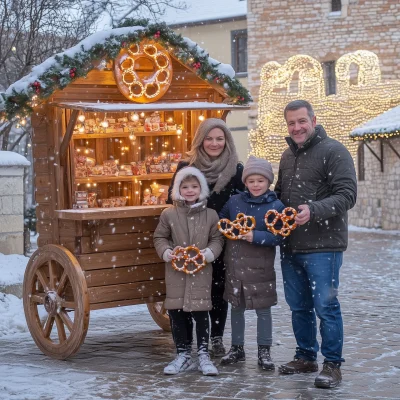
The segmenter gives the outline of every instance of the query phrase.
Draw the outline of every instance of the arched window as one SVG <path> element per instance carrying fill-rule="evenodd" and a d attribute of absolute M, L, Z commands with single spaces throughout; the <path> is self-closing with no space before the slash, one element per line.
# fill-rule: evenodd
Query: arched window
<path fill-rule="evenodd" d="M 339 12 L 343 9 L 342 8 L 341 0 L 332 0 L 331 5 L 331 11 L 334 12 Z"/>

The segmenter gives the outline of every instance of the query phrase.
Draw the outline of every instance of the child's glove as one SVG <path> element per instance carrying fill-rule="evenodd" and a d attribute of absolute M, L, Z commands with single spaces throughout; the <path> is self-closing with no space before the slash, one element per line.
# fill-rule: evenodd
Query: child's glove
<path fill-rule="evenodd" d="M 166 249 L 164 252 L 162 257 L 165 262 L 170 262 L 172 260 L 172 256 L 173 250 L 171 249 Z"/>
<path fill-rule="evenodd" d="M 212 263 L 215 259 L 215 257 L 211 249 L 207 248 L 204 249 L 200 251 L 205 257 L 206 262 L 208 263 Z"/>

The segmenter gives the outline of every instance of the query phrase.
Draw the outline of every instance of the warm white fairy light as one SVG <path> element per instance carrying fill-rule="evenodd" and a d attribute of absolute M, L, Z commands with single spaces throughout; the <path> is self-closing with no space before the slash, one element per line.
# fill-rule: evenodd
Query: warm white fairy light
<path fill-rule="evenodd" d="M 258 157 L 263 157 L 272 162 L 279 162 L 281 154 L 288 147 L 285 138 L 287 134 L 287 129 L 283 114 L 284 107 L 291 101 L 301 99 L 309 101 L 313 106 L 317 119 L 317 123 L 323 125 L 329 136 L 338 140 L 346 146 L 355 158 L 358 146 L 357 141 L 350 138 L 349 134 L 353 129 L 396 105 L 400 104 L 400 81 L 381 82 L 381 77 L 378 58 L 374 53 L 362 50 L 347 54 L 339 58 L 336 63 L 337 94 L 326 96 L 321 64 L 311 57 L 303 55 L 297 55 L 290 58 L 282 65 L 274 61 L 264 65 L 261 71 L 261 82 L 258 106 L 258 117 L 256 130 L 249 131 L 250 153 Z M 351 64 L 355 64 L 358 68 L 358 84 L 350 84 Z M 297 92 L 290 91 L 294 83 L 293 79 L 298 73 Z"/>
<path fill-rule="evenodd" d="M 130 117 L 133 122 L 137 122 L 139 119 L 139 115 L 136 113 L 134 113 L 130 116 L 132 117 Z"/>
<path fill-rule="evenodd" d="M 203 114 L 201 114 L 198 119 L 201 121 L 204 121 L 205 119 L 205 118 Z"/>
<path fill-rule="evenodd" d="M 123 84 L 129 89 L 129 96 L 132 100 L 136 98 L 145 97 L 148 99 L 156 98 L 161 92 L 162 86 L 166 86 L 168 88 L 171 83 L 172 75 L 168 69 L 171 63 L 168 53 L 162 49 L 160 50 L 155 46 L 151 44 L 135 44 L 128 49 L 128 55 L 121 59 L 118 67 L 121 71 L 121 76 Z M 136 72 L 135 67 L 135 60 L 142 57 L 150 58 L 155 66 L 155 71 L 153 75 L 145 80 L 144 85 Z"/>
<path fill-rule="evenodd" d="M 80 121 L 82 124 L 85 120 L 85 116 L 81 114 L 81 115 L 78 116 L 79 123 Z"/>

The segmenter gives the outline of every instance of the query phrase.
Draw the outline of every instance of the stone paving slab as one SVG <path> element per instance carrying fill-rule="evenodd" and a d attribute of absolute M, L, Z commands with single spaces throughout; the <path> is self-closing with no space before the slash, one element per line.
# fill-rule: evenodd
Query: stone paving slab
<path fill-rule="evenodd" d="M 174 355 L 174 348 L 170 333 L 162 332 L 154 323 L 144 306 L 125 307 L 126 312 L 114 315 L 102 316 L 102 311 L 93 312 L 87 338 L 80 351 L 75 357 L 67 361 L 52 360 L 42 354 L 27 333 L 0 339 L 0 399 L 130 399 L 145 400 L 152 399 L 211 400 L 238 399 L 242 400 L 275 399 L 400 399 L 400 314 L 399 299 L 400 283 L 399 248 L 400 236 L 359 232 L 352 232 L 349 250 L 345 253 L 344 264 L 341 271 L 340 298 L 345 324 L 344 364 L 342 368 L 344 381 L 341 387 L 329 390 L 318 389 L 313 386 L 316 373 L 283 377 L 276 372 L 261 371 L 257 365 L 256 332 L 256 319 L 254 311 L 247 311 L 246 349 L 247 355 L 246 362 L 231 366 L 221 366 L 219 377 L 204 377 L 196 371 L 174 376 L 164 376 L 162 370 Z M 289 361 L 294 355 L 295 342 L 292 334 L 290 313 L 284 299 L 280 269 L 277 261 L 277 273 L 279 304 L 273 308 L 274 333 L 273 357 L 277 365 Z M 230 344 L 230 322 L 228 321 L 225 337 L 226 345 Z"/>

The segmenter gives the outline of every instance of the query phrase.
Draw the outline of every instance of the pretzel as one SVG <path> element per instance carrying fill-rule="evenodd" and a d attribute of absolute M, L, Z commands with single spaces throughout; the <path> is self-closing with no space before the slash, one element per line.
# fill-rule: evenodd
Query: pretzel
<path fill-rule="evenodd" d="M 187 247 L 177 247 L 172 254 L 172 258 L 171 262 L 174 269 L 180 272 L 184 272 L 187 274 L 194 274 L 198 272 L 207 265 L 205 257 L 196 246 L 192 245 Z M 195 269 L 189 271 L 188 266 L 191 264 L 195 266 Z M 181 268 L 176 263 L 182 261 L 184 262 Z M 190 252 L 194 252 L 195 254 L 194 256 L 190 256 Z"/>
<path fill-rule="evenodd" d="M 221 219 L 218 223 L 218 228 L 221 233 L 229 239 L 235 240 L 239 239 L 239 235 L 244 235 L 251 231 L 255 228 L 256 224 L 255 218 L 252 216 L 248 216 L 243 213 L 238 213 L 235 220 L 231 221 L 228 219 Z M 238 235 L 234 233 L 234 229 L 238 231 Z M 225 224 L 225 228 L 222 227 L 223 224 Z M 249 222 L 251 223 L 249 226 Z"/>
<path fill-rule="evenodd" d="M 293 230 L 298 226 L 294 220 L 298 212 L 292 207 L 287 207 L 280 213 L 276 210 L 270 210 L 266 213 L 264 218 L 267 229 L 271 231 L 275 235 L 279 234 L 285 237 L 289 236 L 292 230 Z M 282 227 L 279 229 L 274 228 L 279 221 L 283 222 L 282 223 Z M 269 216 L 274 215 L 273 221 L 269 222 Z M 293 224 L 288 222 L 293 221 Z M 290 215 L 287 214 L 290 213 Z"/>

